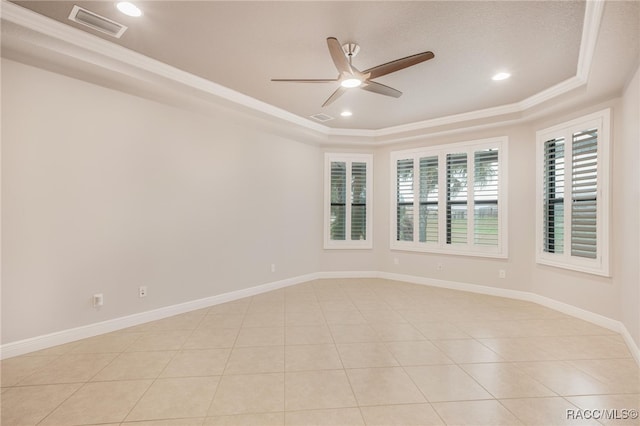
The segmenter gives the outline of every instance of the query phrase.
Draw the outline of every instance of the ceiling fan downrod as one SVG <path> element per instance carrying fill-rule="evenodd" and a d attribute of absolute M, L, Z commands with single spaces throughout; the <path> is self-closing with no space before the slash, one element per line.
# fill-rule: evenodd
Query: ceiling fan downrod
<path fill-rule="evenodd" d="M 342 45 L 342 48 L 345 54 L 349 61 L 349 64 L 352 65 L 352 59 L 358 54 L 360 50 L 360 46 L 358 44 L 354 43 L 346 43 Z"/>

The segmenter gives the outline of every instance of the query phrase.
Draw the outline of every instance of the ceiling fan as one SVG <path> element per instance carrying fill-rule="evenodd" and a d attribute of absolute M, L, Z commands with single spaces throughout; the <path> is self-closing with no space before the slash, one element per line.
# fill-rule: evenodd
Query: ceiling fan
<path fill-rule="evenodd" d="M 354 43 L 341 44 L 335 37 L 327 37 L 328 48 L 333 61 L 339 73 L 339 77 L 332 79 L 271 79 L 271 81 L 278 82 L 319 83 L 340 82 L 340 87 L 323 103 L 322 107 L 330 104 L 351 88 L 358 88 L 383 95 L 399 98 L 403 92 L 371 80 L 403 69 L 434 58 L 434 54 L 429 51 L 409 56 L 367 69 L 361 72 L 352 65 L 352 59 L 359 52 L 360 47 Z"/>

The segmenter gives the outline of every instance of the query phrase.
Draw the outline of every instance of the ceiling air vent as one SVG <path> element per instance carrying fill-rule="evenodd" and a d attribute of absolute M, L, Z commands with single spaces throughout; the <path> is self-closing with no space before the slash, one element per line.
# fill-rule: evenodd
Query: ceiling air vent
<path fill-rule="evenodd" d="M 334 117 L 332 117 L 326 114 L 322 113 L 318 113 L 318 114 L 311 115 L 310 117 L 318 121 L 323 122 L 328 121 L 334 119 Z"/>
<path fill-rule="evenodd" d="M 110 35 L 117 38 L 120 38 L 126 30 L 127 27 L 112 20 L 80 7 L 75 4 L 68 18 L 69 19 L 75 22 L 89 27 L 93 29 Z"/>

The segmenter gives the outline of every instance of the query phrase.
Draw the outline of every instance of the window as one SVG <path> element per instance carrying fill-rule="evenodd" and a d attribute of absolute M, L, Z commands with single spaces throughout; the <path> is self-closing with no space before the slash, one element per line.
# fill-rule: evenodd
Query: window
<path fill-rule="evenodd" d="M 324 247 L 328 249 L 343 249 L 372 248 L 372 240 L 371 236 L 372 222 L 371 194 L 372 190 L 372 154 L 325 154 L 325 242 Z"/>
<path fill-rule="evenodd" d="M 576 270 L 605 276 L 609 275 L 608 239 L 609 231 L 609 132 L 610 110 L 605 110 L 579 119 L 537 132 L 537 166 L 538 170 L 536 211 L 537 215 L 537 263 Z"/>
<path fill-rule="evenodd" d="M 506 160 L 506 137 L 457 144 L 393 152 L 391 156 L 392 184 L 392 210 L 391 249 L 418 251 L 496 257 L 507 257 L 506 218 Z"/>

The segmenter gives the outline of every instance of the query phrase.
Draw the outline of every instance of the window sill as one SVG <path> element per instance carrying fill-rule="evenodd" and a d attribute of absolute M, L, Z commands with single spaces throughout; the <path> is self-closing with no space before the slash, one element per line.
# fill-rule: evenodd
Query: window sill
<path fill-rule="evenodd" d="M 477 249 L 471 250 L 465 247 L 458 247 L 454 248 L 442 247 L 438 245 L 423 245 L 417 246 L 412 243 L 406 244 L 398 243 L 392 243 L 390 249 L 397 251 L 405 251 L 427 253 L 442 254 L 458 256 L 481 257 L 487 258 L 508 259 L 508 252 L 505 250 L 500 250 L 496 248 L 480 250 Z"/>
<path fill-rule="evenodd" d="M 538 255 L 536 262 L 537 264 L 559 268 L 584 273 L 606 277 L 611 277 L 610 271 L 607 265 L 603 265 L 597 258 L 592 261 L 588 259 L 577 259 L 573 257 L 571 262 L 564 260 L 552 259 Z"/>
<path fill-rule="evenodd" d="M 325 242 L 324 247 L 325 250 L 368 250 L 373 249 L 373 243 L 368 241 L 360 243 L 352 242 L 339 243 L 333 242 Z"/>

